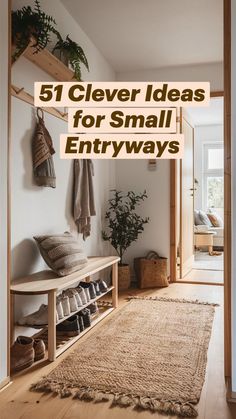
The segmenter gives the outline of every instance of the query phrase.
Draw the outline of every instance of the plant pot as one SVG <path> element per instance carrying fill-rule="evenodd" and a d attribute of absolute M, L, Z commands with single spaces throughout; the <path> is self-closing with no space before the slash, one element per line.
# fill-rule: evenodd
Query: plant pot
<path fill-rule="evenodd" d="M 53 55 L 59 59 L 66 67 L 69 67 L 69 62 L 67 54 L 62 50 L 55 49 L 57 50 L 53 51 Z"/>
<path fill-rule="evenodd" d="M 119 291 L 128 289 L 130 286 L 131 279 L 130 266 L 128 265 L 118 265 L 118 287 Z"/>

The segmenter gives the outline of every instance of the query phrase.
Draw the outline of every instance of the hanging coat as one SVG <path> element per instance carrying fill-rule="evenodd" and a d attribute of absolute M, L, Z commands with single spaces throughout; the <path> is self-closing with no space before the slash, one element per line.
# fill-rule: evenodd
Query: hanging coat
<path fill-rule="evenodd" d="M 38 120 L 35 131 L 32 143 L 33 164 L 33 168 L 35 181 L 38 186 L 42 186 L 56 188 L 56 178 L 53 160 L 52 156 L 55 152 L 53 146 L 52 139 L 44 123 L 44 115 L 42 109 L 38 107 L 37 112 L 37 116 Z M 39 110 L 40 110 L 43 115 L 39 116 Z"/>
<path fill-rule="evenodd" d="M 90 235 L 91 231 L 91 216 L 96 216 L 94 197 L 93 179 L 94 173 L 93 163 L 91 159 L 83 159 L 79 160 L 74 160 L 74 183 L 73 206 L 73 211 L 74 219 L 78 229 L 79 233 L 83 234 L 84 241 Z"/>

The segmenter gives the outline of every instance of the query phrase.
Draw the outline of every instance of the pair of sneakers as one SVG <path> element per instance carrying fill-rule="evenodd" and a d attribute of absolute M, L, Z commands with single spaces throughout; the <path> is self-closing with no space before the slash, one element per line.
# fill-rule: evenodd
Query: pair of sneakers
<path fill-rule="evenodd" d="M 76 288 L 71 288 L 66 290 L 62 292 L 62 294 L 57 297 L 57 309 L 58 319 L 60 320 L 68 316 L 72 313 L 76 312 L 81 308 L 88 302 L 90 301 L 90 295 L 88 294 L 88 290 L 87 286 L 86 288 L 80 286 Z"/>
<path fill-rule="evenodd" d="M 106 282 L 103 280 L 99 279 L 99 280 L 87 282 L 81 281 L 79 284 L 77 289 L 80 287 L 84 289 L 86 295 L 87 301 L 88 302 L 92 299 L 94 299 L 104 293 L 107 292 L 108 288 Z"/>
<path fill-rule="evenodd" d="M 79 308 L 83 306 L 82 300 L 81 299 L 78 293 L 75 289 L 72 288 L 65 291 L 63 291 L 63 293 L 57 297 L 58 306 L 62 305 L 61 306 L 61 310 L 59 318 L 60 319 L 69 315 L 74 312 L 77 312 Z M 57 308 L 57 312 L 59 311 Z"/>
<path fill-rule="evenodd" d="M 70 337 L 79 335 L 84 329 L 91 326 L 91 318 L 90 311 L 88 308 L 84 308 L 83 310 L 67 319 L 63 322 L 57 325 L 57 334 L 59 335 L 68 336 Z"/>

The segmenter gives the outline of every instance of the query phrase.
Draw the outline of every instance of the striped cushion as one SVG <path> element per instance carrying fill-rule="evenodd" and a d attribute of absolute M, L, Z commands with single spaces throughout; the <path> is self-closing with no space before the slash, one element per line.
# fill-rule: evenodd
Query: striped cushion
<path fill-rule="evenodd" d="M 49 267 L 60 276 L 65 276 L 70 274 L 81 269 L 87 265 L 88 261 L 86 256 L 80 248 L 76 239 L 73 235 L 68 232 L 63 233 L 65 234 L 51 235 L 35 236 L 34 238 L 39 248 L 41 254 L 43 258 Z"/>

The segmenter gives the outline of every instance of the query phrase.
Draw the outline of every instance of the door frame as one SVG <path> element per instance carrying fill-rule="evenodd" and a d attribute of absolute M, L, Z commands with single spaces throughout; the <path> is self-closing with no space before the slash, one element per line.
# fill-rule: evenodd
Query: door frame
<path fill-rule="evenodd" d="M 178 214 L 177 215 L 178 219 L 177 220 L 177 226 L 176 224 L 177 232 L 179 229 L 179 261 L 180 265 L 179 270 L 179 278 L 176 277 L 176 281 L 186 275 L 186 271 L 184 275 L 183 270 L 183 221 L 182 210 L 183 206 L 182 205 L 183 192 L 182 179 L 183 173 L 182 166 L 183 168 L 182 161 L 183 160 L 180 160 L 179 169 L 178 167 L 176 175 L 177 177 L 177 183 L 178 181 L 178 176 L 180 181 L 179 188 L 179 194 L 180 192 L 179 201 L 179 209 L 180 213 Z M 180 133 L 183 134 L 183 126 L 184 122 L 190 126 L 193 131 L 193 157 L 194 155 L 194 127 L 191 120 L 187 120 L 186 116 L 187 112 L 185 112 L 183 108 L 181 114 L 180 129 Z M 193 160 L 193 178 L 194 176 L 194 158 Z M 194 212 L 194 199 L 193 201 L 192 212 Z M 194 239 L 194 234 L 193 235 L 193 241 Z M 194 233 L 193 231 L 191 232 Z"/>
<path fill-rule="evenodd" d="M 231 0 L 224 0 L 224 87 L 224 91 L 215 91 L 211 92 L 211 97 L 215 97 L 224 96 L 224 366 L 225 376 L 231 378 L 231 365 L 232 361 L 231 342 Z M 175 160 L 171 160 L 170 163 L 170 282 L 176 282 L 177 278 L 177 266 L 176 262 L 177 252 L 177 165 Z"/>

